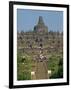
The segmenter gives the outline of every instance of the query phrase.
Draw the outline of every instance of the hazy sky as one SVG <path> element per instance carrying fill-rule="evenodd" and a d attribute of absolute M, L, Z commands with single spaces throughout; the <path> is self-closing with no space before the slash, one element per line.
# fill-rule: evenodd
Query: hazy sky
<path fill-rule="evenodd" d="M 25 31 L 33 30 L 34 26 L 37 24 L 39 16 L 42 16 L 44 21 L 45 25 L 48 26 L 48 31 L 52 31 L 50 30 L 57 31 L 63 31 L 63 11 L 54 11 L 42 10 L 38 10 L 24 9 L 17 9 L 17 30 L 20 31 L 22 30 Z"/>

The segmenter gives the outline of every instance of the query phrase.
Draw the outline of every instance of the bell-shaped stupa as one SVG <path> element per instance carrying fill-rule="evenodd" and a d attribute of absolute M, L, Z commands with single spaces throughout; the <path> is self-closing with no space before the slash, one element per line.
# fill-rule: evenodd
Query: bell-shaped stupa
<path fill-rule="evenodd" d="M 48 28 L 45 24 L 43 20 L 43 17 L 41 16 L 39 16 L 38 22 L 36 26 L 34 27 L 34 31 L 37 32 L 48 32 Z"/>

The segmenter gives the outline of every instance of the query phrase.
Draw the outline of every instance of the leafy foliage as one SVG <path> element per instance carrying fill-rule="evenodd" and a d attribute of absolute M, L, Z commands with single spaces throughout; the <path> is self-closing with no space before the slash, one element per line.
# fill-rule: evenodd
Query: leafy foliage
<path fill-rule="evenodd" d="M 18 66 L 17 71 L 17 79 L 20 80 L 30 80 L 31 78 L 31 71 L 30 73 L 31 69 L 31 58 L 29 57 L 25 54 L 24 55 L 24 59 L 23 56 L 20 55 L 20 53 L 18 53 L 17 58 L 17 66 L 18 64 L 17 68 Z"/>
<path fill-rule="evenodd" d="M 63 58 L 62 58 L 58 56 L 51 56 L 49 59 L 48 65 L 48 69 L 52 71 L 52 73 L 50 77 L 51 78 L 62 78 L 63 76 Z"/>

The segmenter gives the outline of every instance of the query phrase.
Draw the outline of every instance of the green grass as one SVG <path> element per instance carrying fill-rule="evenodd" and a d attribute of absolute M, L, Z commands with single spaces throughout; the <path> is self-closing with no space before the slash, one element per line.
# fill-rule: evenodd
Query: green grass
<path fill-rule="evenodd" d="M 22 53 L 18 53 L 17 56 L 17 80 L 31 80 L 31 75 L 32 67 L 35 63 L 32 59 L 33 53 L 31 54 Z M 63 59 L 61 55 L 59 56 L 58 57 L 59 53 L 58 55 L 54 53 L 55 54 L 52 54 L 48 61 L 47 68 L 48 66 L 48 70 L 51 70 L 51 74 L 49 78 L 53 79 L 54 78 L 62 78 L 63 76 Z M 47 56 L 48 56 L 48 55 L 47 54 Z M 24 56 L 24 57 L 23 58 L 23 56 Z"/>
<path fill-rule="evenodd" d="M 20 80 L 30 80 L 31 78 L 31 67 L 32 65 L 31 66 L 32 62 L 32 58 L 29 56 L 25 54 L 24 55 L 24 59 L 22 55 L 19 54 L 21 53 L 18 53 L 17 58 L 17 66 L 18 64 L 17 69 L 17 79 Z"/>
<path fill-rule="evenodd" d="M 52 70 L 50 71 L 52 72 L 50 78 L 62 78 L 63 76 L 63 58 L 59 56 L 53 55 L 49 58 L 48 65 L 48 70 Z M 60 65 L 60 63 L 61 63 L 61 64 Z"/>

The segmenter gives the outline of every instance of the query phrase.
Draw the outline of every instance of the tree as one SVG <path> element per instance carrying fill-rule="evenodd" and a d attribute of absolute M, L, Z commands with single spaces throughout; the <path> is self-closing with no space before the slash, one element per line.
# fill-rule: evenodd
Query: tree
<path fill-rule="evenodd" d="M 63 78 L 63 58 L 60 57 L 59 60 L 58 65 L 58 69 L 53 71 L 55 72 L 54 73 L 53 72 L 50 78 Z M 54 65 L 54 67 L 55 67 L 55 66 Z"/>

